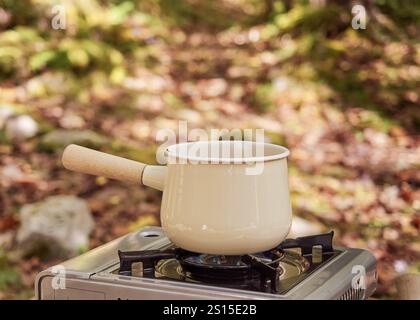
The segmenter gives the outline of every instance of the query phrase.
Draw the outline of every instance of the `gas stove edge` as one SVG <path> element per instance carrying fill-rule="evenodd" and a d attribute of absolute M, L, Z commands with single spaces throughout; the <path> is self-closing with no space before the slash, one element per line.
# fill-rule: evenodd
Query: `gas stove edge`
<path fill-rule="evenodd" d="M 161 228 L 157 227 L 146 227 L 123 236 L 72 259 L 63 262 L 61 266 L 66 270 L 65 277 L 71 279 L 83 279 L 90 280 L 97 273 L 110 267 L 118 262 L 117 250 L 122 248 L 126 250 L 134 249 L 141 250 L 162 248 L 162 246 L 170 244 L 169 240 L 165 237 Z M 339 299 L 349 290 L 348 286 L 342 285 L 335 279 L 347 279 L 346 282 L 351 281 L 353 267 L 359 265 L 366 266 L 367 283 L 368 285 L 364 294 L 365 298 L 369 297 L 373 293 L 376 288 L 377 277 L 376 268 L 376 260 L 371 253 L 363 249 L 345 248 L 336 247 L 346 254 L 341 257 L 339 265 L 333 265 L 333 269 L 341 268 L 334 277 L 328 279 L 323 283 L 317 278 L 308 279 L 311 281 L 303 281 L 310 290 L 303 292 L 299 289 L 303 284 L 298 285 L 287 293 L 283 298 L 302 299 L 332 299 L 330 298 Z M 45 278 L 58 276 L 52 267 L 39 273 L 36 278 L 35 285 L 35 293 L 36 299 L 41 299 L 41 290 L 42 282 Z M 328 275 L 328 270 L 336 259 L 334 258 L 322 268 L 314 273 L 323 272 Z M 327 295 L 333 291 L 337 292 L 335 297 Z M 311 287 L 306 284 L 316 280 L 316 283 Z M 150 233 L 156 235 L 156 237 L 149 238 Z M 107 263 L 98 263 L 98 256 L 100 260 Z M 91 260 L 91 264 L 87 263 L 87 260 Z M 352 261 L 352 265 L 348 264 Z M 340 276 L 336 276 L 339 272 Z"/>

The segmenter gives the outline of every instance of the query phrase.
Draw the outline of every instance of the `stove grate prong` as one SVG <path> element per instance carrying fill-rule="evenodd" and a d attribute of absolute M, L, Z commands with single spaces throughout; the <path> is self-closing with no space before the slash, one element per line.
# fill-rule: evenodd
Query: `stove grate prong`
<path fill-rule="evenodd" d="M 309 236 L 299 237 L 295 239 L 286 239 L 276 248 L 273 250 L 280 250 L 296 248 L 300 248 L 303 256 L 312 256 L 312 251 L 314 246 L 322 246 L 322 254 L 332 254 L 334 251 L 332 241 L 334 235 L 334 231 L 331 232 L 323 234 Z"/>
<path fill-rule="evenodd" d="M 273 267 L 263 262 L 255 256 L 247 255 L 240 257 L 244 263 L 251 266 L 251 268 L 259 272 L 261 276 L 261 285 L 264 286 L 269 279 L 271 288 L 272 293 L 277 293 L 279 289 L 279 281 L 281 273 L 281 269 L 277 266 Z"/>
<path fill-rule="evenodd" d="M 132 270 L 132 264 L 134 263 L 141 262 L 143 265 L 143 273 L 149 276 L 153 275 L 156 262 L 160 260 L 174 258 L 178 255 L 175 251 L 171 250 L 161 251 L 163 250 L 154 250 L 132 251 L 124 251 L 118 250 L 118 254 L 120 262 L 120 266 L 119 273 L 122 275 L 130 275 Z"/>

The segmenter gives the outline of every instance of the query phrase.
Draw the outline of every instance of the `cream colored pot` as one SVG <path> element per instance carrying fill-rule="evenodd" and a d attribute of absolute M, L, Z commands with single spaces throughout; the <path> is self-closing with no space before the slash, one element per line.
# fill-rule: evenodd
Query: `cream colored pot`
<path fill-rule="evenodd" d="M 114 156 L 75 145 L 69 145 L 65 150 L 63 156 L 63 165 L 70 170 L 136 183 L 140 183 L 164 191 L 161 210 L 161 221 L 163 229 L 170 240 L 178 246 L 190 251 L 212 254 L 237 255 L 268 250 L 279 244 L 287 235 L 291 225 L 291 210 L 288 187 L 287 158 L 289 152 L 286 148 L 271 144 L 242 141 L 201 141 L 170 146 L 166 152 L 168 162 L 167 166 L 146 165 L 138 162 Z"/>

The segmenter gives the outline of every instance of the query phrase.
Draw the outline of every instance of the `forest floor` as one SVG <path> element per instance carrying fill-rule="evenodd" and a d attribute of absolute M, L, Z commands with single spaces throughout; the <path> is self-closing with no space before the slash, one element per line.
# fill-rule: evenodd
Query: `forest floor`
<path fill-rule="evenodd" d="M 109 76 L 97 71 L 78 79 L 77 72 L 65 73 L 48 68 L 17 81 L 10 79 L 0 84 L 0 105 L 31 116 L 41 128 L 34 137 L 18 141 L 7 138 L 3 130 L 0 142 L 0 258 L 0 299 L 27 298 L 33 296 L 33 285 L 36 273 L 49 266 L 58 263 L 59 259 L 44 260 L 37 256 L 20 256 L 15 237 L 20 224 L 19 211 L 24 204 L 40 201 L 51 195 L 64 194 L 77 195 L 87 201 L 95 221 L 95 228 L 90 239 L 90 249 L 146 225 L 159 225 L 160 193 L 146 188 L 70 172 L 61 167 L 60 158 L 65 143 L 76 142 L 140 161 L 155 163 L 156 133 L 162 129 L 178 131 L 179 120 L 187 121 L 188 129 L 199 128 L 234 129 L 263 128 L 268 141 L 286 146 L 291 150 L 289 179 L 294 214 L 310 221 L 326 231 L 335 230 L 335 244 L 369 249 L 378 260 L 379 284 L 376 297 L 386 298 L 396 296 L 393 281 L 400 272 L 419 271 L 420 247 L 419 235 L 420 225 L 420 140 L 416 120 L 420 98 L 413 85 L 420 76 L 420 48 L 408 40 L 376 42 L 356 35 L 356 31 L 343 32 L 333 40 L 323 39 L 322 46 L 315 43 L 318 38 L 284 35 L 270 35 L 267 25 L 257 25 L 250 28 L 233 28 L 216 32 L 204 27 L 188 32 L 181 28 L 170 30 L 170 41 L 162 40 L 146 27 L 140 37 L 148 37 L 147 45 L 140 54 L 125 59 L 126 74 L 117 68 Z M 408 83 L 404 88 L 394 88 L 400 82 Z M 380 47 L 381 56 L 373 55 Z"/>

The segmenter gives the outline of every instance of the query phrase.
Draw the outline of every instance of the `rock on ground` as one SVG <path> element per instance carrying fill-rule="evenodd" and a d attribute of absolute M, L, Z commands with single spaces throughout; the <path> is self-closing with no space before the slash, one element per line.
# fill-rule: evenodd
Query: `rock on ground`
<path fill-rule="evenodd" d="M 95 225 L 89 208 L 84 200 L 74 196 L 51 196 L 40 202 L 22 206 L 20 213 L 21 224 L 18 232 L 17 239 L 21 249 L 27 254 L 45 255 L 55 257 L 68 257 L 74 255 L 87 248 L 89 239 L 89 235 Z"/>
<path fill-rule="evenodd" d="M 39 129 L 38 125 L 34 119 L 28 115 L 20 115 L 10 119 L 6 123 L 6 133 L 8 137 L 13 140 L 20 141 L 34 137 L 38 133 Z"/>

